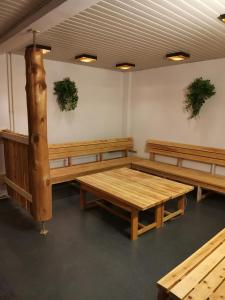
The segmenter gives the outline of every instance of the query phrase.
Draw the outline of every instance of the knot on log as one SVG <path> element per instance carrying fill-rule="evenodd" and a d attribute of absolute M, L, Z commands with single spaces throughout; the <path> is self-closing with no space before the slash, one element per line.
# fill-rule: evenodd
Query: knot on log
<path fill-rule="evenodd" d="M 39 141 L 39 135 L 38 134 L 34 134 L 32 138 L 33 143 L 38 143 Z"/>
<path fill-rule="evenodd" d="M 47 86 L 44 80 L 43 80 L 39 81 L 38 85 L 39 83 L 39 87 L 42 91 L 45 90 L 46 90 Z"/>

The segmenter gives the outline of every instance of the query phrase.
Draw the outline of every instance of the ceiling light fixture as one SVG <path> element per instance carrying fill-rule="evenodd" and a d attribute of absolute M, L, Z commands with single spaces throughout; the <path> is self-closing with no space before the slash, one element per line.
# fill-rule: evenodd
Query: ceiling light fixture
<path fill-rule="evenodd" d="M 119 63 L 121 64 L 116 64 L 116 68 L 122 70 L 128 70 L 135 67 L 135 64 L 129 63 Z"/>
<path fill-rule="evenodd" d="M 219 20 L 225 23 L 225 14 L 221 14 L 218 18 Z"/>
<path fill-rule="evenodd" d="M 97 61 L 97 56 L 85 54 L 83 54 L 75 56 L 75 59 L 81 61 L 79 62 L 89 63 Z"/>
<path fill-rule="evenodd" d="M 186 59 L 190 58 L 190 54 L 183 52 L 176 52 L 174 53 L 170 53 L 166 55 L 166 57 L 168 60 L 177 61 L 182 61 Z"/>
<path fill-rule="evenodd" d="M 28 45 L 27 48 L 32 48 L 36 47 L 37 49 L 41 49 L 43 54 L 44 55 L 50 52 L 52 48 L 49 46 L 37 44 L 30 44 L 32 45 Z"/>

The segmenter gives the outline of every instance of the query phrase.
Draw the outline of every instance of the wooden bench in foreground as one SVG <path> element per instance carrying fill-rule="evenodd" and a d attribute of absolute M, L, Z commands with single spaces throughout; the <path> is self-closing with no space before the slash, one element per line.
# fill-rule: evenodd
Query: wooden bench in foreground
<path fill-rule="evenodd" d="M 219 300 L 225 299 L 225 229 L 224 229 L 191 256 L 160 280 L 158 282 L 158 300 L 174 299 L 191 300 Z"/>
<path fill-rule="evenodd" d="M 140 235 L 150 230 L 155 227 L 159 228 L 166 221 L 178 215 L 183 215 L 185 207 L 185 195 L 193 189 L 193 187 L 154 176 L 126 168 L 122 168 L 80 177 L 77 178 L 81 185 L 80 200 L 82 210 L 88 206 L 85 197 L 86 192 L 89 192 L 101 200 L 94 201 L 94 204 L 96 204 L 110 212 L 130 222 L 131 222 L 131 239 L 134 240 Z M 145 225 L 139 222 L 139 212 L 147 210 L 151 208 L 155 210 L 155 220 L 152 224 Z M 164 211 L 165 203 L 176 198 L 178 199 L 178 209 L 174 212 Z M 130 218 L 126 216 L 116 209 L 104 202 L 107 202 L 113 204 L 113 206 L 129 212 L 131 216 Z M 93 202 L 91 202 L 91 206 L 93 206 Z"/>
<path fill-rule="evenodd" d="M 130 167 L 132 162 L 141 159 L 133 156 L 129 157 L 128 154 L 130 152 L 135 152 L 133 149 L 133 138 L 120 138 L 116 139 L 96 140 L 92 141 L 78 142 L 62 144 L 55 144 L 49 145 L 49 161 L 62 160 L 66 161 L 65 166 L 58 168 L 54 168 L 50 170 L 50 175 L 52 184 L 56 184 L 73 180 L 79 176 L 116 168 L 125 167 L 125 166 Z M 73 159 L 83 157 L 85 156 L 90 156 L 95 159 L 95 161 L 86 163 L 74 164 Z M 112 153 L 114 152 L 119 152 L 123 155 L 117 158 L 109 159 L 105 159 L 106 153 Z"/>
<path fill-rule="evenodd" d="M 225 176 L 215 174 L 217 166 L 225 168 L 225 149 L 197 146 L 163 141 L 149 140 L 146 145 L 146 152 L 149 152 L 150 156 L 150 160 L 140 160 L 132 164 L 132 168 L 149 173 L 164 177 L 181 182 L 193 185 L 198 188 L 197 199 L 199 201 L 204 197 L 202 194 L 202 189 L 210 190 L 216 192 L 225 193 Z M 209 172 L 184 167 L 184 161 L 191 161 L 209 165 Z M 175 158 L 177 162 L 175 166 L 168 163 L 160 162 L 156 160 L 157 156 L 161 156 Z"/>

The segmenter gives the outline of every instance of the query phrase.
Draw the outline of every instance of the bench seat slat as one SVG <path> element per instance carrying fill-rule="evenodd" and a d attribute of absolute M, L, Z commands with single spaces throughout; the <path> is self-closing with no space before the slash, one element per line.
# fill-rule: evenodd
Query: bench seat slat
<path fill-rule="evenodd" d="M 171 293 L 179 297 L 179 299 L 182 299 L 187 296 L 198 283 L 203 280 L 206 275 L 220 263 L 223 258 L 224 260 L 225 254 L 225 242 L 224 242 L 220 245 L 201 262 L 183 278 L 182 278 L 180 282 L 171 289 L 170 292 Z"/>
<path fill-rule="evenodd" d="M 94 172 L 98 172 L 111 169 L 112 168 L 127 166 L 131 166 L 131 162 L 137 161 L 142 159 L 141 158 L 135 157 L 123 157 L 125 158 L 120 158 L 102 161 L 90 163 L 81 164 L 69 167 L 64 167 L 60 168 L 52 169 L 50 171 L 51 180 L 52 184 L 74 180 L 77 177 L 84 175 L 90 174 Z"/>
<path fill-rule="evenodd" d="M 214 300 L 223 299 L 225 294 L 225 281 L 223 281 L 223 282 L 219 287 L 208 299 L 209 300 Z"/>
<path fill-rule="evenodd" d="M 152 161 L 145 159 L 132 163 L 133 168 L 158 175 L 160 174 L 172 179 L 192 184 L 196 186 L 197 185 L 217 191 L 221 192 L 225 192 L 225 177 L 218 175 L 213 175 L 209 173 L 202 171 L 190 169 L 189 168 L 179 167 L 173 165 L 160 162 Z"/>
<path fill-rule="evenodd" d="M 188 300 L 193 299 L 193 300 L 202 299 L 208 299 L 213 292 L 223 283 L 225 276 L 225 257 L 215 268 L 212 272 L 208 275 L 197 285 L 196 286 L 193 291 L 190 292 L 184 299 L 184 300 Z"/>
<path fill-rule="evenodd" d="M 221 231 L 213 238 L 205 244 L 193 254 L 182 263 L 180 264 L 169 273 L 157 282 L 158 285 L 167 291 L 169 291 L 178 283 L 185 277 L 185 275 L 192 271 L 195 267 L 199 265 L 206 257 L 212 253 L 219 247 L 223 244 L 225 243 L 225 229 Z"/>

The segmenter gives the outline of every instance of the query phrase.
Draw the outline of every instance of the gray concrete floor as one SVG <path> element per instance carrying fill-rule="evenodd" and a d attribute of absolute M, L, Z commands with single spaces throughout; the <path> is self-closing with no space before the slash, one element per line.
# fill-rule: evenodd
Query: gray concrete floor
<path fill-rule="evenodd" d="M 0 300 L 93 300 L 150 300 L 156 299 L 156 281 L 191 254 L 219 231 L 225 227 L 225 197 L 215 194 L 198 204 L 190 196 L 185 216 L 167 223 L 162 229 L 150 231 L 132 243 L 129 239 L 129 228 L 128 224 L 100 209 L 93 209 L 82 213 L 79 208 L 79 195 L 73 186 L 64 185 L 54 188 L 53 220 L 48 223 L 49 235 L 45 238 L 40 236 L 36 226 L 28 216 L 24 214 L 9 201 L 5 200 L 0 200 Z"/>

